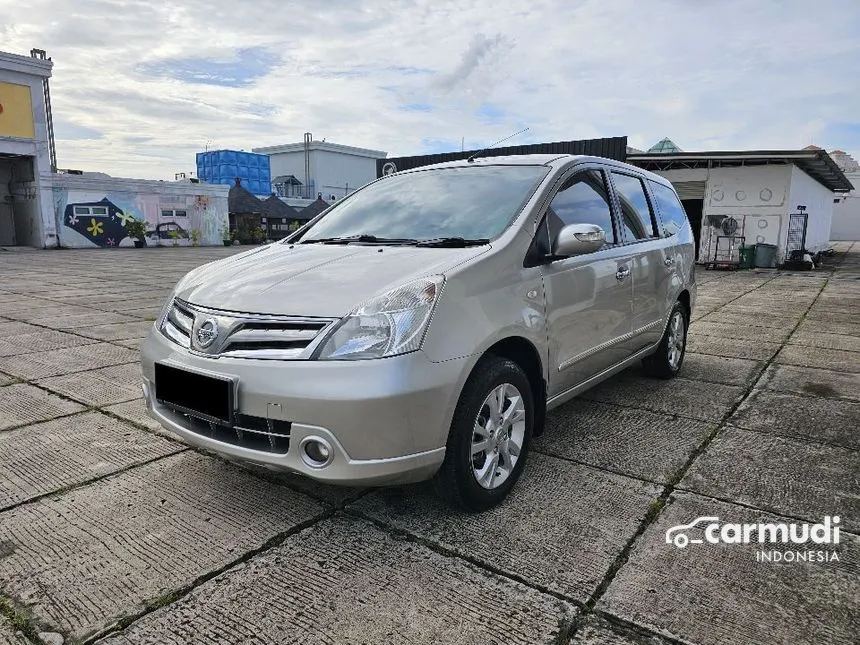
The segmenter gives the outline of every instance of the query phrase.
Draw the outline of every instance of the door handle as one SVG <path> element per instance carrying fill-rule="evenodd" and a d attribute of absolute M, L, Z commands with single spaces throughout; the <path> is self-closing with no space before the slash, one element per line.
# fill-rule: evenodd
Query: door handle
<path fill-rule="evenodd" d="M 627 277 L 630 273 L 630 269 L 626 266 L 622 266 L 617 269 L 616 273 L 616 277 L 618 280 L 622 280 Z"/>

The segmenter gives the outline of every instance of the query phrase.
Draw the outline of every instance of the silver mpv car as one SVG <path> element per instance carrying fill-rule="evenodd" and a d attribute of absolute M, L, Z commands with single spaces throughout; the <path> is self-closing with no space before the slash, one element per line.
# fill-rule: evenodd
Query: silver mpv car
<path fill-rule="evenodd" d="M 693 235 L 678 196 L 666 179 L 622 163 L 595 157 L 537 155 L 483 158 L 436 165 L 386 176 L 345 197 L 286 239 L 202 266 L 188 273 L 176 286 L 142 349 L 143 387 L 149 414 L 189 444 L 233 458 L 342 485 L 386 485 L 433 479 L 442 497 L 469 510 L 484 510 L 506 497 L 523 470 L 532 437 L 542 432 L 547 411 L 638 361 L 655 377 L 672 378 L 682 367 L 688 323 L 696 295 Z"/>

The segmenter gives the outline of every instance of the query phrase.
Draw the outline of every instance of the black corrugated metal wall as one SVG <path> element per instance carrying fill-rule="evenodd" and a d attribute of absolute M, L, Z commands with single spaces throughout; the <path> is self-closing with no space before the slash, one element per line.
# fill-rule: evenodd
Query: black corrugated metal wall
<path fill-rule="evenodd" d="M 481 153 L 481 157 L 535 154 L 568 154 L 598 156 L 622 161 L 626 161 L 627 137 L 617 137 L 583 140 L 577 140 L 503 147 L 487 150 Z M 382 177 L 382 169 L 385 164 L 393 162 L 397 171 L 405 170 L 433 164 L 465 159 L 474 154 L 477 150 L 390 158 L 377 160 L 377 177 Z"/>

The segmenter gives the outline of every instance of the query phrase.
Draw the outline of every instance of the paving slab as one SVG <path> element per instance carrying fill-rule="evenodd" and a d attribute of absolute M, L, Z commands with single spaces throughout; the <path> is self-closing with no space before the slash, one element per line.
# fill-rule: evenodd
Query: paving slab
<path fill-rule="evenodd" d="M 720 420 L 734 403 L 739 400 L 744 391 L 742 387 L 677 378 L 669 380 L 655 379 L 640 376 L 629 370 L 624 373 L 606 381 L 581 395 L 585 399 L 592 400 L 687 417 L 693 419 L 708 421 Z"/>
<path fill-rule="evenodd" d="M 147 336 L 152 326 L 152 322 L 146 321 L 134 321 L 136 322 L 119 323 L 95 326 L 82 328 L 77 331 L 80 335 L 99 340 L 111 341 L 143 338 Z"/>
<path fill-rule="evenodd" d="M 834 323 L 840 324 L 844 323 L 851 324 L 857 324 L 857 314 L 852 312 L 842 311 L 843 312 L 823 311 L 813 308 L 806 315 L 806 320 L 818 322 L 822 330 L 826 331 L 829 324 Z"/>
<path fill-rule="evenodd" d="M 390 536 L 365 521 L 337 516 L 289 538 L 283 545 L 261 555 L 210 581 L 176 603 L 147 616 L 122 632 L 101 642 L 105 645 L 129 644 L 242 643 L 269 643 L 300 642 L 304 644 L 365 643 L 457 644 L 494 643 L 531 644 L 559 642 L 559 625 L 569 623 L 576 613 L 574 607 L 515 582 L 494 575 L 458 559 L 448 558 L 417 544 Z M 319 544 L 328 545 L 322 553 Z"/>
<path fill-rule="evenodd" d="M 797 333 L 820 333 L 837 334 L 860 337 L 860 323 L 837 323 L 831 322 L 823 323 L 819 320 L 815 320 L 805 319 L 797 328 Z"/>
<path fill-rule="evenodd" d="M 668 641 L 645 630 L 638 630 L 628 624 L 621 627 L 613 624 L 599 616 L 593 614 L 577 621 L 575 630 L 569 641 L 569 645 L 670 645 Z"/>
<path fill-rule="evenodd" d="M 790 335 L 790 328 L 777 329 L 766 327 L 756 327 L 716 322 L 710 322 L 707 317 L 692 323 L 690 327 L 690 336 L 699 335 L 730 339 L 760 341 L 765 341 L 773 343 L 781 343 Z"/>
<path fill-rule="evenodd" d="M 790 344 L 802 345 L 827 349 L 856 352 L 860 352 L 860 336 L 852 336 L 819 332 L 815 333 L 805 331 L 793 334 L 789 340 Z M 860 314 L 858 314 L 858 320 L 860 320 Z"/>
<path fill-rule="evenodd" d="M 277 483 L 297 490 L 309 496 L 323 501 L 335 507 L 342 507 L 346 504 L 356 500 L 368 489 L 364 488 L 324 484 L 295 473 L 289 473 L 270 470 L 250 463 L 236 460 L 234 463 L 239 467 L 251 473 Z"/>
<path fill-rule="evenodd" d="M 36 333 L 22 334 L 7 338 L 0 337 L 0 357 L 27 354 L 90 344 L 96 342 L 95 340 L 59 331 L 36 328 Z"/>
<path fill-rule="evenodd" d="M 544 434 L 533 441 L 533 450 L 660 483 L 668 483 L 685 463 L 694 449 L 701 444 L 715 426 L 710 423 L 580 399 L 574 400 L 549 413 Z"/>
<path fill-rule="evenodd" d="M 769 366 L 755 386 L 760 388 L 791 393 L 837 399 L 860 401 L 860 374 L 837 372 L 833 371 L 774 363 Z"/>
<path fill-rule="evenodd" d="M 722 309 L 703 318 L 701 322 L 718 323 L 742 327 L 763 327 L 786 331 L 792 330 L 797 324 L 798 316 L 780 316 L 767 313 L 756 307 L 745 307 L 741 310 L 737 307 L 732 308 L 728 305 Z"/>
<path fill-rule="evenodd" d="M 681 482 L 680 487 L 780 514 L 820 521 L 824 515 L 839 515 L 845 529 L 860 533 L 860 457 L 855 450 L 820 444 L 808 444 L 797 440 L 726 427 L 696 461 Z"/>
<path fill-rule="evenodd" d="M 694 330 L 688 335 L 687 352 L 694 353 L 760 361 L 770 360 L 779 350 L 781 345 L 775 342 L 733 339 L 703 335 Z"/>
<path fill-rule="evenodd" d="M 135 318 L 125 315 L 113 312 L 103 312 L 92 309 L 88 309 L 87 313 L 72 315 L 53 315 L 46 317 L 40 317 L 31 319 L 32 323 L 59 329 L 75 329 L 90 326 L 96 326 L 105 324 L 129 322 L 134 322 Z"/>
<path fill-rule="evenodd" d="M 130 466 L 184 450 L 182 446 L 97 412 L 91 412 L 28 426 L 15 430 L 0 433 L 0 472 L 4 473 L 0 481 L 0 509 L 77 484 L 121 470 Z"/>
<path fill-rule="evenodd" d="M 658 630 L 683 641 L 705 645 L 729 643 L 789 643 L 793 645 L 855 642 L 858 626 L 857 599 L 860 595 L 860 537 L 842 532 L 840 545 L 813 545 L 837 552 L 840 561 L 816 562 L 758 562 L 755 554 L 763 548 L 758 544 L 691 544 L 683 550 L 665 542 L 666 531 L 671 527 L 691 522 L 698 517 L 713 516 L 726 523 L 791 522 L 785 518 L 687 493 L 678 493 L 636 543 L 628 562 L 617 574 L 597 608 L 652 630 Z M 782 551 L 807 550 L 804 545 L 766 545 L 764 549 Z"/>
<path fill-rule="evenodd" d="M 10 552 L 0 560 L 0 586 L 35 618 L 79 639 L 104 629 L 119 618 L 142 611 L 145 603 L 189 584 L 204 575 L 230 565 L 247 552 L 321 514 L 323 507 L 306 496 L 252 477 L 229 464 L 187 451 L 132 469 L 56 497 L 47 497 L 4 513 L 0 525 L 0 540 Z"/>
<path fill-rule="evenodd" d="M 140 365 L 136 363 L 127 363 L 88 371 L 47 378 L 36 381 L 38 385 L 89 405 L 102 406 L 129 401 L 141 397 L 141 386 L 142 378 Z"/>
<path fill-rule="evenodd" d="M 860 450 L 860 433 L 856 432 L 860 424 L 860 403 L 762 390 L 755 390 L 743 403 L 728 421 L 734 426 L 804 440 L 825 443 Z"/>
<path fill-rule="evenodd" d="M 851 352 L 840 350 L 789 344 L 784 347 L 775 358 L 775 362 L 779 363 L 839 371 L 843 372 L 860 373 L 860 352 Z"/>
<path fill-rule="evenodd" d="M 723 357 L 689 352 L 685 354 L 683 366 L 683 378 L 687 379 L 732 385 L 747 385 L 752 382 L 763 366 L 763 362 L 736 358 Z"/>
<path fill-rule="evenodd" d="M 4 373 L 0 373 L 0 386 L 4 386 L 16 382 L 17 380 L 16 378 L 10 375 Z"/>
<path fill-rule="evenodd" d="M 111 341 L 115 344 L 137 351 L 139 351 L 143 343 L 147 339 L 143 338 L 134 339 L 115 341 Z"/>
<path fill-rule="evenodd" d="M 593 594 L 611 564 L 635 531 L 663 487 L 539 454 L 533 453 L 516 488 L 502 505 L 481 514 L 467 514 L 453 511 L 437 499 L 425 485 L 397 489 L 381 489 L 363 497 L 350 508 L 460 554 L 583 603 Z"/>
<path fill-rule="evenodd" d="M 155 433 L 176 439 L 176 436 L 166 430 L 155 420 L 147 413 L 144 401 L 141 397 L 130 401 L 104 407 L 103 411 L 111 413 L 140 426 L 142 426 Z"/>
<path fill-rule="evenodd" d="M 162 300 L 161 304 L 147 307 L 137 308 L 121 308 L 124 315 L 151 322 L 156 320 L 162 309 L 164 302 Z"/>
<path fill-rule="evenodd" d="M 28 384 L 12 384 L 0 389 L 0 430 L 54 418 L 75 413 L 84 409 L 82 405 L 60 397 Z"/>
<path fill-rule="evenodd" d="M 10 340 L 12 337 L 44 331 L 44 329 L 24 322 L 16 321 L 11 321 L 7 322 L 0 322 L 0 339 L 6 340 Z M 0 311 L 2 311 L 2 305 L 0 305 Z"/>
<path fill-rule="evenodd" d="M 95 343 L 82 346 L 16 356 L 0 357 L 0 370 L 28 380 L 74 373 L 115 365 L 139 361 L 139 353 L 130 349 L 107 343 Z"/>

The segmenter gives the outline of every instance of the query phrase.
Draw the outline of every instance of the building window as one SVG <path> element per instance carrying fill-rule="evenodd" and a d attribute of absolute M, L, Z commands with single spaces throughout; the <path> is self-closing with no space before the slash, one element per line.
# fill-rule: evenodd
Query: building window
<path fill-rule="evenodd" d="M 187 211 L 183 209 L 182 210 L 176 209 L 161 209 L 161 217 L 165 218 L 180 217 L 187 217 Z"/>
<path fill-rule="evenodd" d="M 74 215 L 80 216 L 108 217 L 109 213 L 107 207 L 103 206 L 74 206 Z"/>

